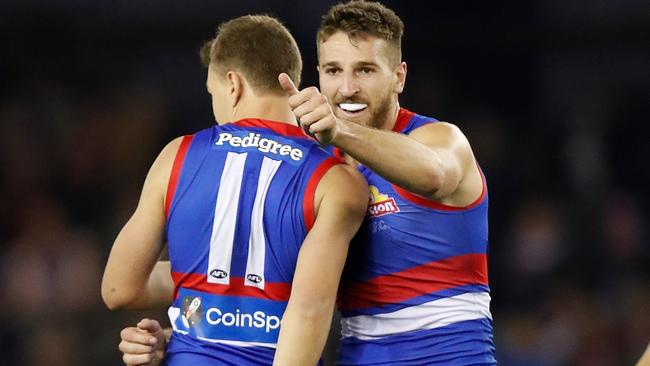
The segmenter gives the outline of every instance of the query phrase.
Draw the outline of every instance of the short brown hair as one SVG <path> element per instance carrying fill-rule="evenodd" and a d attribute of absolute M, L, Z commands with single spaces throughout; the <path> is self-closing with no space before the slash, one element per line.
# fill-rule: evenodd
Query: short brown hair
<path fill-rule="evenodd" d="M 275 18 L 265 15 L 247 15 L 227 21 L 219 25 L 216 37 L 203 45 L 200 54 L 203 65 L 207 67 L 212 64 L 221 73 L 225 73 L 229 70 L 236 70 L 242 73 L 256 91 L 270 92 L 278 94 L 285 94 L 278 81 L 278 75 L 283 72 L 288 74 L 297 86 L 300 82 L 302 66 L 301 54 L 295 40 L 287 29 Z"/>
<path fill-rule="evenodd" d="M 404 25 L 401 19 L 396 15 L 394 11 L 388 8 L 379 2 L 359 0 L 353 0 L 346 3 L 340 3 L 330 8 L 328 12 L 323 16 L 321 22 L 317 35 L 317 44 L 318 46 L 336 32 L 342 31 L 352 39 L 360 37 L 373 36 L 386 40 L 389 45 L 393 47 L 394 51 L 389 57 L 389 61 L 395 65 L 401 61 L 401 40 L 404 30 Z"/>

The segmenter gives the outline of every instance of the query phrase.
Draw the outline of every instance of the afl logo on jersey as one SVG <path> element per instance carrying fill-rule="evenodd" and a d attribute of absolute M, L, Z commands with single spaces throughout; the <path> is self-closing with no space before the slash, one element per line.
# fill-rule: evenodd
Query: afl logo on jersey
<path fill-rule="evenodd" d="M 388 214 L 396 213 L 400 211 L 399 207 L 393 198 L 379 192 L 379 190 L 375 186 L 369 185 L 370 195 L 370 199 L 368 207 L 368 215 L 371 217 L 377 217 L 382 216 Z"/>
<path fill-rule="evenodd" d="M 252 282 L 257 284 L 261 282 L 262 280 L 261 276 L 254 274 L 248 274 L 246 278 L 247 278 L 248 281 Z"/>
<path fill-rule="evenodd" d="M 210 275 L 215 278 L 222 279 L 227 277 L 228 275 L 229 274 L 225 271 L 217 269 L 210 271 Z"/>

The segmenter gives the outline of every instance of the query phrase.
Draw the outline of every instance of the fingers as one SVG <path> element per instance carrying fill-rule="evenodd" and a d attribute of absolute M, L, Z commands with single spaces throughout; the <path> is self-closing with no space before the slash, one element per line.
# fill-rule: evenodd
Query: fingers
<path fill-rule="evenodd" d="M 319 110 L 323 112 L 328 112 L 327 98 L 323 94 L 319 94 L 313 96 L 308 100 L 296 107 L 295 107 L 293 111 L 296 117 L 303 121 L 303 117 L 308 114 Z"/>
<path fill-rule="evenodd" d="M 319 120 L 308 126 L 309 135 L 310 134 L 314 136 L 321 141 L 322 137 L 321 133 L 326 132 L 331 130 L 334 122 L 332 117 L 328 117 Z"/>
<path fill-rule="evenodd" d="M 158 340 L 149 332 L 138 328 L 132 327 L 123 329 L 120 333 L 120 336 L 123 341 L 145 345 L 154 345 Z"/>
<path fill-rule="evenodd" d="M 328 119 L 331 117 L 331 111 L 328 105 L 325 104 L 313 109 L 306 114 L 299 117 L 300 123 L 302 127 L 307 128 L 311 126 L 312 124 L 317 122 L 321 120 Z"/>
<path fill-rule="evenodd" d="M 294 83 L 289 76 L 285 73 L 281 73 L 278 77 L 278 80 L 283 89 L 290 95 L 294 95 L 298 93 L 298 91 Z"/>
<path fill-rule="evenodd" d="M 123 353 L 128 354 L 144 354 L 153 353 L 154 351 L 153 347 L 149 345 L 145 345 L 143 344 L 130 342 L 122 340 L 117 348 Z"/>
<path fill-rule="evenodd" d="M 140 321 L 137 325 L 138 328 L 144 330 L 148 331 L 152 333 L 156 333 L 162 330 L 162 329 L 158 321 L 145 318 Z"/>
<path fill-rule="evenodd" d="M 317 97 L 321 96 L 320 92 L 317 88 L 312 86 L 304 89 L 300 91 L 296 94 L 290 96 L 288 100 L 290 107 L 295 110 L 295 109 L 304 104 Z"/>
<path fill-rule="evenodd" d="M 151 353 L 146 354 L 124 354 L 122 358 L 124 363 L 128 366 L 142 366 L 151 365 L 155 359 L 155 354 Z"/>

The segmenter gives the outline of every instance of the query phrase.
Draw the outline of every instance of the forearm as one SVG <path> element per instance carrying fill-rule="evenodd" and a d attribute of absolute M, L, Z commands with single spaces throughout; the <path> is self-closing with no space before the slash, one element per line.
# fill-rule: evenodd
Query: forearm
<path fill-rule="evenodd" d="M 316 365 L 322 353 L 328 335 L 333 313 L 334 304 L 333 301 L 309 306 L 304 305 L 288 306 L 283 317 L 278 344 L 273 365 L 277 366 L 292 365 Z"/>
<path fill-rule="evenodd" d="M 143 292 L 132 302 L 125 308 L 132 309 L 148 309 L 165 307 L 170 305 L 173 299 L 173 291 L 174 287 L 172 278 L 171 277 L 171 269 L 169 261 L 159 261 L 154 268 L 145 287 Z"/>
<path fill-rule="evenodd" d="M 123 251 L 114 251 L 109 258 L 102 284 L 102 296 L 106 304 L 111 310 L 124 309 L 146 309 L 157 308 L 170 303 L 173 295 L 173 283 L 171 278 L 169 262 L 160 262 L 150 265 L 138 261 Z"/>
<path fill-rule="evenodd" d="M 348 121 L 341 120 L 340 127 L 336 137 L 331 143 L 359 162 L 391 182 L 412 192 L 427 196 L 433 195 L 443 179 L 444 170 L 441 154 L 421 143 L 405 135 L 387 131 L 365 127 Z"/>

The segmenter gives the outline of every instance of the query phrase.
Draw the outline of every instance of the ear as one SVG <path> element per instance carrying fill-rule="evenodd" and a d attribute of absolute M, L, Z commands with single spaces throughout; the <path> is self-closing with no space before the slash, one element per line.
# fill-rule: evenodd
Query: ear
<path fill-rule="evenodd" d="M 231 107 L 236 107 L 239 102 L 241 97 L 243 93 L 244 83 L 242 76 L 238 73 L 233 71 L 227 71 L 226 78 L 228 86 L 228 94 L 230 97 Z"/>
<path fill-rule="evenodd" d="M 394 92 L 398 93 L 396 94 L 401 94 L 405 86 L 405 82 L 407 73 L 407 65 L 406 63 L 402 61 L 397 67 L 395 71 L 396 73 L 397 81 L 395 85 Z"/>

